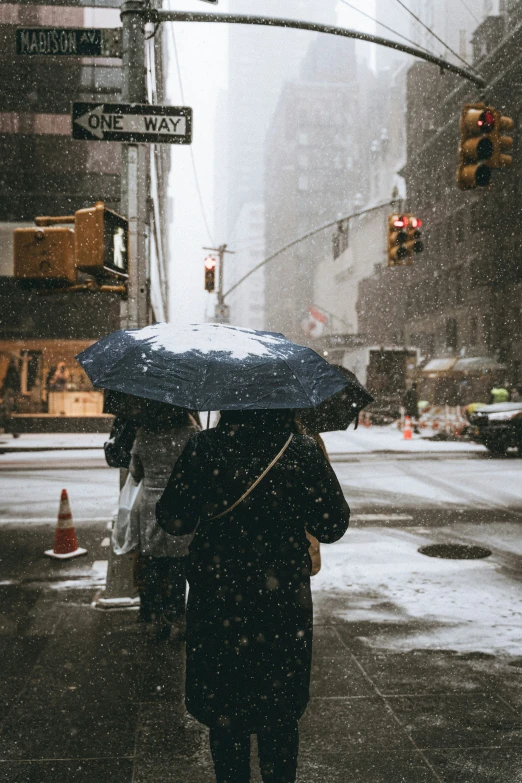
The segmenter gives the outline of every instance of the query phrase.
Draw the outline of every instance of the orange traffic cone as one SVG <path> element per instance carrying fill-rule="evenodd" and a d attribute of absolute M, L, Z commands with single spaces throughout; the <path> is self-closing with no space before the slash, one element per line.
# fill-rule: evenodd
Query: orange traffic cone
<path fill-rule="evenodd" d="M 412 439 L 412 434 L 410 418 L 409 416 L 405 416 L 405 420 L 403 432 L 403 439 L 407 440 Z"/>
<path fill-rule="evenodd" d="M 79 547 L 73 523 L 67 491 L 63 489 L 61 494 L 60 503 L 53 549 L 45 551 L 45 555 L 57 559 L 68 559 L 86 554 L 87 550 Z"/>

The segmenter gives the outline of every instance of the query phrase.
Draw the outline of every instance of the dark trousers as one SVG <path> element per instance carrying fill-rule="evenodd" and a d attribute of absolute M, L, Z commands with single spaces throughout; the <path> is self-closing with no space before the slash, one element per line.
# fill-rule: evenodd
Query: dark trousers
<path fill-rule="evenodd" d="M 263 783 L 294 783 L 296 777 L 299 742 L 298 725 L 296 720 L 257 733 L 260 767 Z M 250 735 L 219 728 L 210 728 L 210 747 L 215 767 L 216 783 L 250 783 Z"/>
<path fill-rule="evenodd" d="M 135 579 L 140 597 L 140 619 L 146 621 L 163 618 L 175 622 L 183 621 L 185 617 L 186 569 L 187 557 L 153 557 L 138 555 L 135 568 Z"/>

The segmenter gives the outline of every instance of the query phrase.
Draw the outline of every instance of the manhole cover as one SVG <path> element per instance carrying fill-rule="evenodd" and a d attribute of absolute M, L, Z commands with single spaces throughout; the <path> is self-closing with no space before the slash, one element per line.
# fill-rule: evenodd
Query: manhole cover
<path fill-rule="evenodd" d="M 492 554 L 490 550 L 481 547 L 457 544 L 433 544 L 418 548 L 420 553 L 426 556 L 447 559 L 461 559 L 466 560 L 486 558 Z"/>

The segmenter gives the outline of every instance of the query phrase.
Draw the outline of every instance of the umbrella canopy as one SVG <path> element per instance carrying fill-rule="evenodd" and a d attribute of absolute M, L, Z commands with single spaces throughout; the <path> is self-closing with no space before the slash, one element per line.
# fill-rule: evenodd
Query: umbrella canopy
<path fill-rule="evenodd" d="M 293 343 L 280 334 L 246 329 L 221 324 L 198 324 L 183 326 L 157 323 L 141 329 L 120 330 L 101 339 L 76 357 L 95 386 L 197 410 L 267 409 L 276 408 L 306 408 L 315 406 L 347 385 L 347 380 L 313 350 Z"/>
<path fill-rule="evenodd" d="M 352 421 L 356 420 L 360 411 L 371 403 L 374 399 L 360 383 L 354 373 L 339 365 L 332 365 L 347 380 L 347 386 L 314 408 L 300 411 L 297 418 L 308 434 L 315 434 L 346 429 Z"/>

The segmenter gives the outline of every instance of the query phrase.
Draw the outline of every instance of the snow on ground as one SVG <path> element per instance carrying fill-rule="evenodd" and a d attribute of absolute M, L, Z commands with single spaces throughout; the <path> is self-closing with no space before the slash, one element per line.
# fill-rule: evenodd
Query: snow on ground
<path fill-rule="evenodd" d="M 348 501 L 355 508 L 371 505 L 408 509 L 408 513 L 414 513 L 416 509 L 448 507 L 456 509 L 511 509 L 514 515 L 520 517 L 522 509 L 522 459 L 468 459 L 464 457 L 440 459 L 424 458 L 420 454 L 418 459 L 383 457 L 369 457 L 343 462 L 334 462 L 333 466 Z"/>
<path fill-rule="evenodd" d="M 413 434 L 412 440 L 405 440 L 401 431 L 392 426 L 384 427 L 372 426 L 368 428 L 360 425 L 356 431 L 351 425 L 349 430 L 324 433 L 323 437 L 328 451 L 331 456 L 338 454 L 362 453 L 378 451 L 409 452 L 413 453 L 424 452 L 442 453 L 447 452 L 487 452 L 484 446 L 468 441 L 457 442 L 428 440 L 419 435 Z"/>
<path fill-rule="evenodd" d="M 487 559 L 469 561 L 432 558 L 419 554 L 418 548 L 434 540 L 433 534 L 419 529 L 397 530 L 368 528 L 350 530 L 338 544 L 322 547 L 323 565 L 321 572 L 312 580 L 316 610 L 316 623 L 335 622 L 364 623 L 361 632 L 369 647 L 395 650 L 438 649 L 522 655 L 522 595 L 518 574 L 511 571 L 509 559 L 497 550 Z M 490 539 L 501 543 L 498 532 L 491 528 Z"/>

